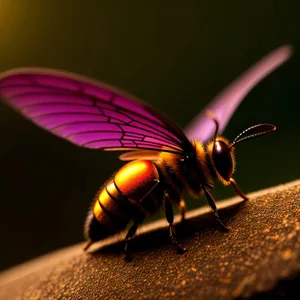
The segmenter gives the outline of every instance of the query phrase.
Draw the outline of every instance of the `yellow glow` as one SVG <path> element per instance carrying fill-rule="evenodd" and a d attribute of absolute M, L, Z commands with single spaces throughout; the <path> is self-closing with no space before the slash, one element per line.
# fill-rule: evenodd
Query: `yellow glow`
<path fill-rule="evenodd" d="M 124 180 L 128 180 L 128 178 L 132 178 L 133 175 L 137 176 L 140 174 L 144 174 L 145 170 L 147 170 L 147 165 L 145 162 L 139 161 L 141 162 L 136 162 L 130 163 L 126 165 L 117 173 L 116 177 L 116 181 L 119 181 L 124 182 Z"/>
<path fill-rule="evenodd" d="M 107 208 L 108 203 L 111 201 L 111 200 L 107 192 L 106 193 L 106 189 L 103 189 L 100 194 L 98 198 L 98 200 L 101 204 L 103 208 L 104 206 L 104 209 Z"/>
<path fill-rule="evenodd" d="M 45 4 L 40 4 L 44 1 L 32 1 L 10 0 L 0 0 L 0 71 L 3 71 L 14 66 L 16 67 L 27 63 L 26 59 L 31 58 L 32 52 L 40 49 L 39 42 L 40 44 L 39 37 L 43 37 L 44 30 L 41 30 L 43 23 L 43 16 L 47 10 Z"/>
<path fill-rule="evenodd" d="M 93 211 L 94 215 L 97 220 L 100 220 L 102 212 L 103 212 L 101 206 L 100 206 L 98 201 L 96 201 L 94 206 Z"/>
<path fill-rule="evenodd" d="M 17 2 L 9 0 L 1 0 L 0 3 L 0 33 L 1 49 L 4 45 L 3 46 L 3 42 L 9 43 L 12 42 L 14 34 L 15 34 L 17 29 L 18 29 L 20 17 L 20 12 L 25 9 L 24 4 L 20 6 L 21 2 L 18 6 Z"/>

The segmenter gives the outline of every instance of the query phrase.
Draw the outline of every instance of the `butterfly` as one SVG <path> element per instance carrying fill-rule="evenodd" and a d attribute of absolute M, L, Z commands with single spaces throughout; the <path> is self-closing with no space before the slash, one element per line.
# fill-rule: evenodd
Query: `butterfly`
<path fill-rule="evenodd" d="M 80 147 L 110 151 L 126 151 L 119 158 L 128 162 L 112 176 L 97 193 L 85 224 L 85 232 L 88 240 L 85 250 L 94 242 L 105 238 L 125 229 L 130 221 L 134 221 L 125 238 L 125 259 L 130 260 L 128 246 L 137 229 L 146 218 L 154 214 L 162 207 L 169 225 L 171 241 L 181 253 L 186 249 L 178 242 L 173 225 L 173 205 L 179 205 L 183 220 L 186 208 L 182 195 L 186 192 L 197 198 L 204 194 L 221 228 L 227 230 L 226 226 L 220 220 L 214 199 L 210 191 L 213 187 L 212 180 L 217 179 L 225 185 L 231 185 L 236 193 L 246 200 L 248 198 L 241 191 L 232 176 L 235 169 L 235 146 L 242 141 L 275 131 L 275 126 L 270 124 L 259 124 L 242 131 L 232 143 L 220 135 L 236 110 L 249 91 L 265 77 L 287 60 L 291 56 L 292 50 L 290 46 L 282 46 L 260 60 L 226 88 L 214 99 L 191 122 L 184 131 L 161 113 L 134 96 L 101 82 L 66 72 L 43 68 L 22 68 L 6 71 L 0 75 L 0 97 L 18 112 L 39 126 Z"/>

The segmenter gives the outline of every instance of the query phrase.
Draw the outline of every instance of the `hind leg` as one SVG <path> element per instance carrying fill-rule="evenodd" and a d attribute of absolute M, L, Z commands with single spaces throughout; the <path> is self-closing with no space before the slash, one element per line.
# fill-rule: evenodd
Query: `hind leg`
<path fill-rule="evenodd" d="M 130 227 L 126 235 L 125 239 L 124 256 L 125 261 L 129 262 L 129 261 L 133 260 L 132 259 L 129 253 L 129 244 L 136 232 L 138 228 L 141 223 L 136 220 L 134 220 L 134 224 Z"/>

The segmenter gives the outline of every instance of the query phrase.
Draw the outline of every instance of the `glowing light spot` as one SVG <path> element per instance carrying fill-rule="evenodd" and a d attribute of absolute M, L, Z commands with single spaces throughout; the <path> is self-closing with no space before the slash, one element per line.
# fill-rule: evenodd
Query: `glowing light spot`
<path fill-rule="evenodd" d="M 222 150 L 220 143 L 218 142 L 216 142 L 215 145 L 217 151 L 220 152 L 221 152 L 221 148 Z"/>
<path fill-rule="evenodd" d="M 132 176 L 133 174 L 136 176 L 140 175 L 138 174 L 143 174 L 147 167 L 145 163 L 136 163 L 134 164 L 129 164 L 124 167 L 121 172 L 118 173 L 117 177 L 118 177 L 117 181 L 122 180 L 120 181 L 126 180 Z"/>

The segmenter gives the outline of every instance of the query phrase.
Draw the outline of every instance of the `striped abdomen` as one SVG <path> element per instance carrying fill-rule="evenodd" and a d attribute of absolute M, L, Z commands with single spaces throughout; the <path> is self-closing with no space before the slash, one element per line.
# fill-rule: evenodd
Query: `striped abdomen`
<path fill-rule="evenodd" d="M 157 168 L 151 161 L 145 160 L 138 160 L 129 163 L 122 167 L 115 175 L 113 179 L 102 188 L 96 197 L 93 207 L 86 221 L 86 233 L 89 239 L 93 241 L 99 240 L 123 230 L 127 225 L 131 219 L 136 219 L 141 222 L 146 217 L 156 212 L 160 207 L 163 194 L 159 184 L 159 174 Z"/>

